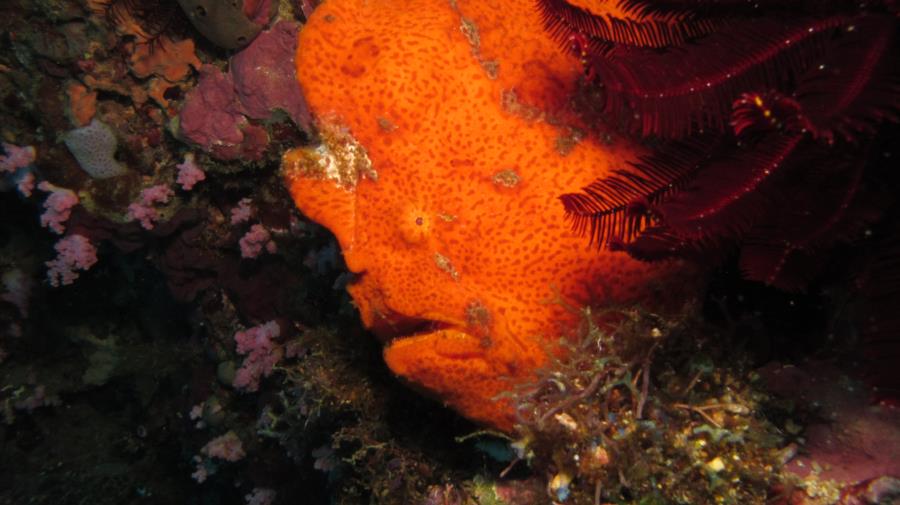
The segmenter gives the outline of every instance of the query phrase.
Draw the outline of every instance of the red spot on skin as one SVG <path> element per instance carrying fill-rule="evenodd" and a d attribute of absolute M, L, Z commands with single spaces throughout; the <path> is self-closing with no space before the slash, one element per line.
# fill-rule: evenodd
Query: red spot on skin
<path fill-rule="evenodd" d="M 340 66 L 340 70 L 349 77 L 358 78 L 365 74 L 368 64 L 374 61 L 380 53 L 378 46 L 375 43 L 374 37 L 364 37 L 354 41 L 352 45 L 352 49 L 346 58 L 346 62 Z"/>

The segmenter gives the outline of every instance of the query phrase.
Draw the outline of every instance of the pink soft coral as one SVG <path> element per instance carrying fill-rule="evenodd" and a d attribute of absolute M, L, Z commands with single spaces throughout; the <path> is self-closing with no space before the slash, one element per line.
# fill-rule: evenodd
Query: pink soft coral
<path fill-rule="evenodd" d="M 238 436 L 234 431 L 230 431 L 225 434 L 209 441 L 201 450 L 203 454 L 211 458 L 216 458 L 232 462 L 238 461 L 245 456 L 245 452 L 242 446 L 242 442 Z"/>
<path fill-rule="evenodd" d="M 159 219 L 159 213 L 155 206 L 159 204 L 163 204 L 167 203 L 174 193 L 168 186 L 161 184 L 143 189 L 138 200 L 129 205 L 128 210 L 129 219 L 139 221 L 142 227 L 147 230 L 152 230 Z"/>
<path fill-rule="evenodd" d="M 251 206 L 252 200 L 249 198 L 242 198 L 238 203 L 236 207 L 232 208 L 230 212 L 231 217 L 230 221 L 232 225 L 240 224 L 249 221 L 253 213 L 253 207 Z"/>
<path fill-rule="evenodd" d="M 245 495 L 246 505 L 271 505 L 274 501 L 277 495 L 276 491 L 272 489 L 255 487 L 250 494 Z"/>
<path fill-rule="evenodd" d="M 97 262 L 96 247 L 84 236 L 77 234 L 73 234 L 59 240 L 55 246 L 57 257 L 50 261 L 46 262 L 48 269 L 47 275 L 48 281 L 53 287 L 72 284 L 79 276 L 78 270 L 84 271 L 88 270 Z"/>
<path fill-rule="evenodd" d="M 270 232 L 261 224 L 254 224 L 247 233 L 244 234 L 239 241 L 242 258 L 255 258 L 259 256 L 264 249 L 271 254 L 277 253 L 277 245 L 272 241 Z"/>
<path fill-rule="evenodd" d="M 31 196 L 35 186 L 35 175 L 29 170 L 25 170 L 14 176 L 15 183 L 20 194 L 27 198 Z"/>
<path fill-rule="evenodd" d="M 30 165 L 35 161 L 36 151 L 33 146 L 27 146 L 23 147 L 7 143 L 1 144 L 6 155 L 0 155 L 0 172 L 7 172 L 12 173 L 21 168 L 24 168 Z"/>
<path fill-rule="evenodd" d="M 32 172 L 32 166 L 36 157 L 36 149 L 32 146 L 23 147 L 7 143 L 2 143 L 3 152 L 7 153 L 0 156 L 0 174 L 7 173 L 10 175 L 9 181 L 16 185 L 20 193 L 26 197 L 30 197 L 34 186 L 35 178 Z M 0 187 L 4 186 L 0 181 Z"/>
<path fill-rule="evenodd" d="M 205 180 L 205 172 L 198 166 L 192 153 L 185 154 L 184 161 L 180 164 L 176 165 L 178 172 L 176 181 L 185 191 L 189 191 L 199 182 Z"/>
<path fill-rule="evenodd" d="M 233 381 L 233 386 L 244 391 L 253 392 L 258 390 L 260 378 L 270 376 L 275 365 L 281 359 L 283 352 L 282 348 L 273 341 L 280 336 L 280 327 L 274 320 L 269 322 L 237 332 L 234 336 L 237 346 L 237 352 L 246 356 L 241 367 L 237 372 Z"/>
<path fill-rule="evenodd" d="M 41 225 L 50 229 L 57 234 L 62 234 L 65 230 L 64 224 L 70 217 L 72 208 L 79 203 L 79 198 L 74 192 L 68 189 L 55 186 L 45 181 L 39 184 L 38 188 L 43 191 L 50 193 L 43 205 L 45 210 L 40 217 Z"/>
<path fill-rule="evenodd" d="M 272 240 L 272 235 L 262 224 L 254 224 L 250 229 L 241 239 L 239 243 L 241 247 L 241 258 L 255 258 L 262 254 L 263 248 L 270 254 L 275 254 L 279 249 Z"/>
<path fill-rule="evenodd" d="M 215 473 L 216 466 L 211 463 L 211 459 L 218 459 L 231 462 L 239 461 L 244 458 L 246 454 L 243 448 L 241 440 L 234 431 L 230 431 L 225 434 L 209 441 L 200 451 L 205 457 L 202 457 L 198 455 L 193 458 L 196 468 L 192 476 L 198 483 L 202 483 L 211 475 Z"/>

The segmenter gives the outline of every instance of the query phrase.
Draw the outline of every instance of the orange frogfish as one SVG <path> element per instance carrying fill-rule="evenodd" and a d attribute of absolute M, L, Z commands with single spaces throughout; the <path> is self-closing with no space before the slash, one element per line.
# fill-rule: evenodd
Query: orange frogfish
<path fill-rule="evenodd" d="M 547 36 L 531 0 L 329 0 L 318 7 L 300 34 L 296 62 L 298 80 L 318 124 L 322 145 L 291 150 L 283 158 L 283 172 L 291 194 L 301 212 L 334 232 L 354 280 L 348 287 L 364 322 L 384 343 L 384 360 L 395 374 L 473 421 L 508 432 L 515 426 L 514 406 L 500 394 L 532 378 L 535 370 L 544 365 L 580 316 L 571 307 L 637 303 L 658 307 L 662 301 L 683 300 L 694 277 L 680 262 L 642 263 L 620 252 L 595 249 L 571 229 L 557 196 L 579 189 L 646 153 L 643 147 L 624 138 L 586 128 L 571 103 L 582 68 L 578 59 L 567 55 Z"/>

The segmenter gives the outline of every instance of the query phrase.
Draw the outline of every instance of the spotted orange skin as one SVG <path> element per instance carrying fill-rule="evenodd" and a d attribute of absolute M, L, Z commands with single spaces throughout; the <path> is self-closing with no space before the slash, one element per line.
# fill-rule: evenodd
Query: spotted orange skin
<path fill-rule="evenodd" d="M 638 263 L 622 253 L 599 251 L 570 230 L 557 196 L 579 189 L 642 153 L 639 147 L 620 137 L 603 143 L 591 137 L 566 147 L 578 119 L 568 108 L 581 67 L 546 37 L 530 0 L 491 1 L 445 0 L 330 0 L 319 6 L 300 35 L 296 60 L 298 80 L 315 116 L 324 127 L 346 129 L 366 150 L 378 177 L 363 177 L 353 188 L 289 169 L 298 154 L 289 151 L 284 160 L 287 186 L 300 210 L 335 233 L 348 267 L 359 279 L 348 287 L 365 325 L 385 341 L 384 360 L 395 374 L 476 422 L 505 431 L 512 431 L 515 419 L 510 401 L 497 396 L 534 376 L 578 317 L 571 307 L 620 303 L 652 303 L 684 296 L 671 282 L 683 276 L 679 263 Z"/>

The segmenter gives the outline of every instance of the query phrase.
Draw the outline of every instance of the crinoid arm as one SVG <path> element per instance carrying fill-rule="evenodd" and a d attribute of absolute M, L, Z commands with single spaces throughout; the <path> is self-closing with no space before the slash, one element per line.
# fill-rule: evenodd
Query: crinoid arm
<path fill-rule="evenodd" d="M 777 90 L 789 93 L 799 76 L 821 61 L 836 30 L 848 23 L 844 17 L 835 16 L 823 19 L 783 21 L 772 19 L 755 19 L 735 21 L 730 28 L 711 34 L 691 43 L 659 51 L 620 46 L 592 60 L 606 95 L 605 109 L 610 118 L 626 123 L 632 132 L 669 138 L 679 138 L 705 131 L 726 131 L 730 122 L 733 103 L 743 92 Z"/>
<path fill-rule="evenodd" d="M 573 36 L 581 36 L 591 41 L 590 46 L 597 49 L 607 48 L 609 44 L 618 44 L 635 47 L 654 48 L 662 48 L 682 44 L 690 40 L 710 33 L 722 24 L 719 20 L 708 18 L 700 18 L 684 10 L 664 12 L 654 12 L 630 6 L 625 2 L 611 2 L 596 0 L 583 0 L 576 2 L 561 0 L 537 0 L 537 4 L 547 32 L 565 46 Z"/>
<path fill-rule="evenodd" d="M 630 242 L 646 228 L 657 224 L 659 219 L 655 209 L 667 197 L 686 186 L 696 175 L 708 158 L 709 143 L 717 143 L 718 138 L 699 138 L 669 145 L 641 158 L 626 169 L 615 170 L 612 175 L 599 179 L 582 189 L 581 193 L 570 193 L 559 196 L 567 216 L 576 232 L 588 236 L 590 241 L 600 247 L 608 246 L 612 240 L 621 243 Z"/>

